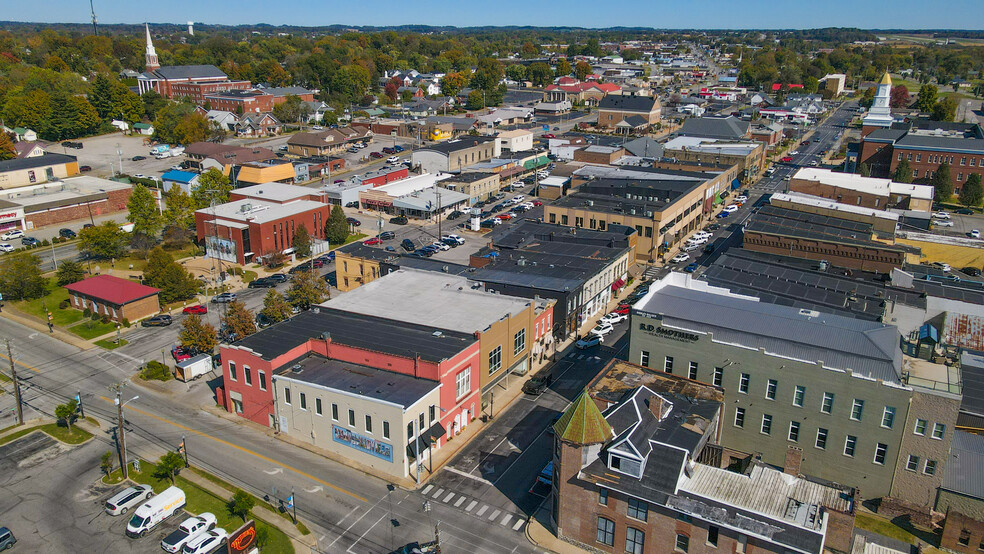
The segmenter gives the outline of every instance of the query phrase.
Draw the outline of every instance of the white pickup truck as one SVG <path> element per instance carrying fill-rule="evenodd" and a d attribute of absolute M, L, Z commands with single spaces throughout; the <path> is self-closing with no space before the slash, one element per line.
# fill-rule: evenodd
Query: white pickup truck
<path fill-rule="evenodd" d="M 176 530 L 165 537 L 161 542 L 161 546 L 166 552 L 177 553 L 188 543 L 202 534 L 212 529 L 216 526 L 216 518 L 213 513 L 206 512 L 194 517 L 188 518 L 181 523 Z"/>

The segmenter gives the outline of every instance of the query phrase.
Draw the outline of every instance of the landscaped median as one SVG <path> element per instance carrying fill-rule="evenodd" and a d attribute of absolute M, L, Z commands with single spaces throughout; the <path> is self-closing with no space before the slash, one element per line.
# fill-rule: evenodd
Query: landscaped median
<path fill-rule="evenodd" d="M 185 510 L 193 514 L 212 512 L 216 517 L 218 526 L 229 532 L 239 528 L 243 523 L 243 519 L 230 513 L 228 503 L 235 493 L 234 488 L 221 479 L 196 468 L 191 468 L 188 477 L 177 475 L 174 479 L 174 485 L 183 490 L 186 496 Z M 273 513 L 261 508 L 269 505 L 253 497 L 256 505 L 250 518 L 255 519 L 257 532 L 266 535 L 266 543 L 262 548 L 263 554 L 286 554 L 295 552 L 291 539 L 278 525 L 269 523 L 260 516 Z M 155 493 L 159 493 L 171 485 L 167 477 L 160 479 L 153 476 L 158 466 L 150 462 L 140 461 L 140 471 L 129 470 L 129 479 L 135 483 L 152 485 Z M 120 470 L 116 469 L 102 480 L 109 485 L 122 482 Z M 297 528 L 299 532 L 306 534 L 307 529 L 300 523 Z"/>
<path fill-rule="evenodd" d="M 0 438 L 0 445 L 6 444 L 35 431 L 40 431 L 61 442 L 73 445 L 84 443 L 93 437 L 91 433 L 75 426 L 72 427 L 70 433 L 67 427 L 54 423 L 48 423 L 26 427 L 12 432 Z"/>

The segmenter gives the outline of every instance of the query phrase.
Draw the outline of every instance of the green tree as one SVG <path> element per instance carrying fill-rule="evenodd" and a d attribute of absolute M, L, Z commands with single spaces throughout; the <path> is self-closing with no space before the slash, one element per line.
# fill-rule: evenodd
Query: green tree
<path fill-rule="evenodd" d="M 310 234 L 303 223 L 296 228 L 293 240 L 293 247 L 297 255 L 303 257 L 310 256 L 312 249 L 312 240 Z"/>
<path fill-rule="evenodd" d="M 160 300 L 165 304 L 190 298 L 194 296 L 200 284 L 190 272 L 174 260 L 172 256 L 158 246 L 149 251 L 146 269 L 144 273 L 144 283 L 150 286 L 161 289 Z"/>
<path fill-rule="evenodd" d="M 324 234 L 330 245 L 340 246 L 345 243 L 349 234 L 349 224 L 343 211 L 340 205 L 335 205 L 332 210 L 328 220 L 325 225 Z"/>
<path fill-rule="evenodd" d="M 14 159 L 17 154 L 11 137 L 8 133 L 0 131 L 0 161 Z"/>
<path fill-rule="evenodd" d="M 468 85 L 468 80 L 466 76 L 459 72 L 453 72 L 445 75 L 441 82 L 441 91 L 444 96 L 455 96 L 464 88 Z"/>
<path fill-rule="evenodd" d="M 110 475 L 114 468 L 114 462 L 115 456 L 114 452 L 111 450 L 104 453 L 101 457 L 100 468 L 106 476 Z"/>
<path fill-rule="evenodd" d="M 870 176 L 870 168 L 867 163 L 863 163 L 859 164 L 858 169 L 860 175 L 866 177 Z"/>
<path fill-rule="evenodd" d="M 169 104 L 169 102 L 154 90 L 151 90 L 138 97 L 142 102 L 144 115 L 151 121 L 155 120 L 159 112 Z"/>
<path fill-rule="evenodd" d="M 40 258 L 32 254 L 20 253 L 22 254 L 8 254 L 0 266 L 0 293 L 7 299 L 26 299 L 39 298 L 45 294 L 45 287 L 47 280 L 41 276 L 40 263 Z"/>
<path fill-rule="evenodd" d="M 914 106 L 917 110 L 927 113 L 931 112 L 938 100 L 938 90 L 936 86 L 928 84 L 925 84 L 920 87 L 917 100 Z"/>
<path fill-rule="evenodd" d="M 287 292 L 287 301 L 293 306 L 305 310 L 312 305 L 320 303 L 330 298 L 330 292 L 327 283 L 313 270 L 311 271 L 302 271 L 297 273 L 291 283 L 291 285 Z"/>
<path fill-rule="evenodd" d="M 309 112 L 308 107 L 297 95 L 288 95 L 285 100 L 273 107 L 273 115 L 282 122 L 287 123 L 299 122 L 302 118 L 306 118 Z"/>
<path fill-rule="evenodd" d="M 266 317 L 272 323 L 277 323 L 288 319 L 291 314 L 291 307 L 280 293 L 271 288 L 266 294 L 263 301 L 263 307 L 260 313 Z"/>
<path fill-rule="evenodd" d="M 222 320 L 225 327 L 239 338 L 243 338 L 256 333 L 255 317 L 253 313 L 245 307 L 243 303 L 237 300 L 229 304 L 227 308 L 226 313 Z"/>
<path fill-rule="evenodd" d="M 545 86 L 551 83 L 553 80 L 554 75 L 549 66 L 543 62 L 533 62 L 528 69 L 528 77 L 534 86 Z"/>
<path fill-rule="evenodd" d="M 864 92 L 862 97 L 859 101 L 859 105 L 866 108 L 870 108 L 872 106 L 873 102 L 876 92 L 876 87 L 868 87 Z M 782 91 L 779 92 L 782 94 Z"/>
<path fill-rule="evenodd" d="M 152 475 L 156 479 L 161 480 L 168 479 L 173 486 L 175 477 L 185 465 L 185 461 L 183 456 L 177 452 L 173 451 L 168 451 L 160 458 Z"/>
<path fill-rule="evenodd" d="M 515 81 L 522 81 L 526 80 L 527 73 L 525 65 L 518 64 L 514 64 L 508 66 L 505 71 L 508 78 Z"/>
<path fill-rule="evenodd" d="M 173 256 L 159 246 L 154 248 L 149 252 L 145 269 L 143 275 L 145 283 L 150 286 L 158 287 L 161 282 L 167 267 L 174 263 Z"/>
<path fill-rule="evenodd" d="M 212 353 L 215 347 L 218 343 L 218 337 L 216 329 L 205 321 L 199 314 L 190 314 L 182 321 L 182 328 L 179 333 L 179 341 L 182 346 L 201 353 Z"/>
<path fill-rule="evenodd" d="M 565 59 L 561 59 L 557 64 L 555 75 L 558 77 L 568 76 L 572 73 L 573 69 L 570 63 Z"/>
<path fill-rule="evenodd" d="M 933 174 L 928 183 L 934 187 L 934 197 L 937 202 L 949 202 L 953 194 L 954 188 L 951 178 L 949 164 L 943 162 Z"/>
<path fill-rule="evenodd" d="M 913 178 L 913 171 L 907 159 L 904 157 L 898 164 L 892 179 L 893 181 L 901 183 L 911 183 Z"/>
<path fill-rule="evenodd" d="M 473 90 L 467 95 L 466 108 L 469 110 L 479 110 L 485 108 L 484 95 L 482 90 Z"/>
<path fill-rule="evenodd" d="M 188 144 L 205 141 L 210 137 L 213 131 L 213 127 L 208 119 L 203 115 L 197 112 L 185 114 L 176 125 L 173 130 L 172 142 L 180 144 Z"/>
<path fill-rule="evenodd" d="M 505 75 L 502 63 L 493 58 L 483 58 L 477 63 L 477 68 L 471 79 L 471 87 L 487 91 L 495 90 Z"/>
<path fill-rule="evenodd" d="M 99 74 L 93 81 L 92 86 L 87 97 L 101 118 L 105 118 L 113 113 L 113 91 L 112 82 L 108 76 L 104 74 Z"/>
<path fill-rule="evenodd" d="M 527 41 L 522 44 L 520 52 L 522 58 L 527 59 L 533 58 L 539 55 L 539 47 L 530 41 Z"/>
<path fill-rule="evenodd" d="M 806 76 L 803 81 L 804 88 L 804 92 L 808 94 L 815 94 L 819 87 L 819 81 L 816 77 L 810 76 Z"/>
<path fill-rule="evenodd" d="M 57 405 L 55 408 L 54 413 L 56 418 L 59 422 L 64 421 L 68 429 L 70 435 L 72 432 L 72 424 L 77 417 L 78 408 L 78 404 L 75 399 L 71 399 L 68 403 Z"/>
<path fill-rule="evenodd" d="M 84 97 L 62 94 L 51 97 L 51 113 L 41 130 L 41 135 L 48 140 L 59 140 L 75 138 L 94 133 L 98 128 L 101 121 L 95 109 Z"/>
<path fill-rule="evenodd" d="M 194 219 L 194 213 L 197 207 L 191 196 L 185 192 L 178 184 L 172 186 L 171 190 L 165 193 L 165 203 L 164 220 L 172 224 L 187 229 L 193 228 L 195 224 Z"/>
<path fill-rule="evenodd" d="M 171 144 L 181 143 L 186 133 L 194 130 L 189 128 L 192 125 L 186 124 L 180 129 L 179 128 L 186 116 L 190 116 L 194 111 L 194 106 L 189 103 L 168 103 L 158 109 L 153 120 L 154 134 L 154 138 L 163 142 Z M 198 117 L 204 119 L 199 115 Z"/>
<path fill-rule="evenodd" d="M 71 260 L 62 260 L 59 264 L 56 274 L 56 283 L 60 286 L 74 283 L 85 279 L 86 273 L 81 263 Z"/>
<path fill-rule="evenodd" d="M 574 70 L 575 76 L 581 81 L 585 80 L 588 74 L 591 74 L 592 68 L 585 60 L 580 60 L 575 63 Z"/>
<path fill-rule="evenodd" d="M 196 209 L 202 209 L 210 207 L 213 200 L 217 205 L 228 202 L 229 194 L 233 189 L 232 185 L 229 178 L 216 168 L 210 168 L 199 176 L 198 185 L 192 192 L 191 197 Z"/>
<path fill-rule="evenodd" d="M 79 233 L 79 250 L 85 255 L 99 259 L 108 259 L 121 257 L 126 253 L 128 238 L 115 222 L 108 221 L 98 225 L 81 229 Z"/>
<path fill-rule="evenodd" d="M 163 220 L 155 197 L 147 188 L 140 184 L 133 185 L 132 192 L 127 204 L 128 213 L 125 219 L 135 225 L 132 232 L 156 239 L 163 225 Z"/>
<path fill-rule="evenodd" d="M 45 127 L 51 115 L 51 102 L 50 95 L 43 90 L 31 90 L 30 92 L 15 94 L 9 94 L 5 103 L 3 111 L 6 119 L 5 123 L 9 126 L 20 126 L 32 129 L 39 132 Z"/>
<path fill-rule="evenodd" d="M 937 121 L 953 121 L 956 115 L 957 103 L 952 97 L 945 97 L 934 105 L 931 111 L 930 119 Z"/>
<path fill-rule="evenodd" d="M 976 173 L 971 173 L 962 187 L 959 196 L 959 200 L 961 204 L 968 207 L 981 205 L 982 200 L 984 200 L 984 187 L 982 187 L 982 182 L 981 175 Z"/>
<path fill-rule="evenodd" d="M 240 489 L 234 495 L 227 503 L 227 507 L 229 514 L 241 518 L 245 522 L 248 518 L 252 509 L 255 505 L 255 498 L 250 494 Z"/>

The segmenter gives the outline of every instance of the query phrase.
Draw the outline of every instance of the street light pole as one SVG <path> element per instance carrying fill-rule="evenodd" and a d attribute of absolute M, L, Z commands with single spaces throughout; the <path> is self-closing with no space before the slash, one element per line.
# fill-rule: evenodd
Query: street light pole
<path fill-rule="evenodd" d="M 15 396 L 17 417 L 19 425 L 23 425 L 24 421 L 23 417 L 22 402 L 19 383 L 16 373 L 15 361 L 14 360 L 9 339 L 6 339 L 7 354 L 10 364 L 11 377 L 13 381 L 14 385 Z"/>

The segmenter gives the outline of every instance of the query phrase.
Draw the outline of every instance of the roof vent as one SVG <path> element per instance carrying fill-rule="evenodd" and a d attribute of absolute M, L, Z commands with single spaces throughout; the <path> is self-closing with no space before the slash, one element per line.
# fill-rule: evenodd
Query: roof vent
<path fill-rule="evenodd" d="M 300 374 L 303 370 L 303 368 L 301 364 L 294 364 L 291 369 L 293 373 L 298 374 Z"/>
<path fill-rule="evenodd" d="M 436 337 L 440 337 L 444 335 L 443 334 L 442 331 L 439 330 L 432 332 L 432 336 Z"/>
<path fill-rule="evenodd" d="M 818 311 L 805 309 L 800 309 L 798 314 L 804 316 L 809 317 L 817 317 L 821 314 Z"/>

